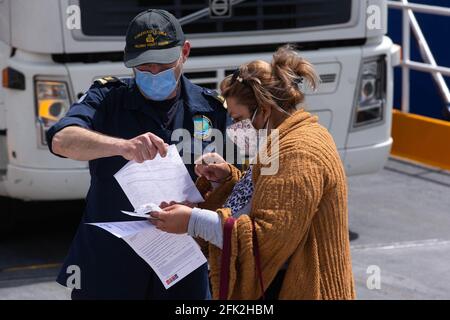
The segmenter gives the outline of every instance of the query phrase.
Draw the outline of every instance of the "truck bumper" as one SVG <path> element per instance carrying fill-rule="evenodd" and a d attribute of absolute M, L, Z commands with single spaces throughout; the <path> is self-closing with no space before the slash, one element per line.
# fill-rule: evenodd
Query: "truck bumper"
<path fill-rule="evenodd" d="M 85 198 L 90 182 L 89 169 L 76 169 L 68 170 L 60 169 L 56 170 L 31 168 L 9 165 L 7 171 L 7 175 L 5 180 L 1 181 L 3 195 L 24 200 L 42 201 L 49 200 L 64 200 L 81 199 Z"/>
<path fill-rule="evenodd" d="M 347 148 L 345 152 L 345 156 L 344 163 L 347 176 L 373 173 L 377 172 L 382 169 L 387 159 L 388 159 L 393 141 L 390 137 L 389 139 L 380 143 L 367 146 L 352 148 Z"/>
<path fill-rule="evenodd" d="M 81 199 L 85 198 L 89 186 L 90 178 L 89 169 L 56 170 L 27 168 L 10 165 L 9 164 L 7 178 L 1 182 L 2 188 L 2 195 L 8 196 L 24 200 L 42 201 L 49 200 L 64 200 Z M 347 176 L 363 174 L 374 173 L 382 169 L 389 155 L 393 141 L 390 137 L 387 141 L 372 145 L 354 148 L 349 148 L 344 150 L 344 163 Z"/>

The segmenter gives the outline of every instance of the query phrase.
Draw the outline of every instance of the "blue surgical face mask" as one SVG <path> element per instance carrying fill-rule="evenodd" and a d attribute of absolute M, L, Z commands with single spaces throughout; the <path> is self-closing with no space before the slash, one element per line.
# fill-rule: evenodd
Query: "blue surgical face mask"
<path fill-rule="evenodd" d="M 166 99 L 175 89 L 177 85 L 177 80 L 175 74 L 175 69 L 178 64 L 172 68 L 163 71 L 156 74 L 152 74 L 151 72 L 141 71 L 134 67 L 135 73 L 135 77 L 136 83 L 143 94 L 148 98 L 152 100 L 161 101 Z"/>

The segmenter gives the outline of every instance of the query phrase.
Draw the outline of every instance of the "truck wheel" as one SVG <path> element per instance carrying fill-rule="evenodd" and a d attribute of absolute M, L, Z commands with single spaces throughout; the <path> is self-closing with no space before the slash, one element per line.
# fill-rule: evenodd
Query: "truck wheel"
<path fill-rule="evenodd" d="M 0 239 L 3 238 L 11 233 L 14 227 L 16 221 L 15 210 L 17 206 L 17 200 L 5 197 L 0 197 Z"/>

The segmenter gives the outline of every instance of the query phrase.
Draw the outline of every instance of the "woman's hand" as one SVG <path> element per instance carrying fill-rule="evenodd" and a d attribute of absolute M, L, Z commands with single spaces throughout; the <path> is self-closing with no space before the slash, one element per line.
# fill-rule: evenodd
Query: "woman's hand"
<path fill-rule="evenodd" d="M 171 201 L 168 203 L 164 201 L 158 206 L 162 209 L 166 208 L 167 207 L 172 206 L 176 204 L 179 204 L 187 206 L 191 208 L 192 208 L 199 206 L 195 203 L 194 203 L 187 201 L 178 202 L 174 201 Z"/>
<path fill-rule="evenodd" d="M 150 213 L 151 216 L 159 220 L 149 219 L 152 224 L 156 226 L 159 230 L 170 233 L 181 234 L 187 233 L 189 221 L 190 217 L 192 213 L 192 208 L 184 205 L 179 204 L 175 204 L 164 208 L 162 212 L 154 212 Z"/>
<path fill-rule="evenodd" d="M 231 173 L 231 171 L 228 165 L 224 159 L 220 155 L 216 153 L 207 153 L 195 161 L 195 173 L 199 176 L 203 176 L 210 181 L 217 182 L 221 182 L 229 177 Z"/>

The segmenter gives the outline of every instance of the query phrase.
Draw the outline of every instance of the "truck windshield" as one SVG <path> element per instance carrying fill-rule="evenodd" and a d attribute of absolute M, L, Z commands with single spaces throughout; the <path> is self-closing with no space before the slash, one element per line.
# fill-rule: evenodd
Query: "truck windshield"
<path fill-rule="evenodd" d="M 247 0 L 233 7 L 231 18 L 212 19 L 207 16 L 194 21 L 183 26 L 184 32 L 188 34 L 202 33 L 248 31 L 299 28 L 311 27 L 347 23 L 351 18 L 352 0 Z M 188 1 L 174 0 L 95 0 L 79 0 L 81 12 L 82 31 L 85 36 L 124 36 L 128 25 L 132 18 L 140 12 L 150 8 L 165 9 L 180 18 L 208 7 L 210 0 L 192 0 Z"/>

